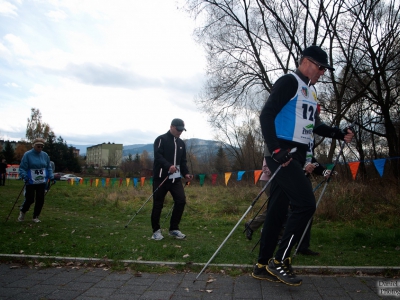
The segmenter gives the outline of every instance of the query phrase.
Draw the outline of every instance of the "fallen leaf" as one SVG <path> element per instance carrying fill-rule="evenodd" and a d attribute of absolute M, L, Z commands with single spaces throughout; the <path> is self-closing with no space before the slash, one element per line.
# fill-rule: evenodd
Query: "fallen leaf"
<path fill-rule="evenodd" d="M 139 260 L 143 259 L 142 258 L 142 256 L 140 256 L 136 259 Z"/>
<path fill-rule="evenodd" d="M 183 254 L 183 258 L 185 258 L 189 257 L 189 254 L 185 254 L 184 256 Z"/>
<path fill-rule="evenodd" d="M 86 236 L 87 239 L 90 239 L 90 236 Z"/>
<path fill-rule="evenodd" d="M 45 233 L 41 235 L 40 236 L 44 237 L 50 234 Z"/>
<path fill-rule="evenodd" d="M 23 252 L 24 254 L 24 250 L 20 250 L 21 255 Z"/>
<path fill-rule="evenodd" d="M 216 279 L 210 279 L 206 282 L 209 283 L 216 281 Z"/>
<path fill-rule="evenodd" d="M 70 233 L 72 234 L 76 231 L 74 230 Z"/>
<path fill-rule="evenodd" d="M 20 268 L 20 266 L 10 266 L 10 269 L 15 269 Z"/>
<path fill-rule="evenodd" d="M 185 291 L 189 292 L 189 288 L 185 288 Z"/>
<path fill-rule="evenodd" d="M 206 292 L 211 293 L 214 291 L 212 290 L 206 290 Z"/>
<path fill-rule="evenodd" d="M 181 246 L 179 245 L 175 245 L 176 248 L 181 248 Z"/>

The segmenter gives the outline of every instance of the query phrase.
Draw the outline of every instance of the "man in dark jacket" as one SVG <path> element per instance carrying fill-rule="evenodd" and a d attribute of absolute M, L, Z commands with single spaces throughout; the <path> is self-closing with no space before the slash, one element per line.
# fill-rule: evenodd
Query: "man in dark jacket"
<path fill-rule="evenodd" d="M 329 65 L 327 53 L 317 46 L 310 46 L 303 51 L 299 67 L 294 73 L 285 75 L 278 79 L 275 83 L 260 115 L 260 120 L 263 136 L 267 146 L 266 163 L 273 174 L 281 164 L 282 167 L 272 181 L 270 191 L 271 195 L 268 206 L 268 210 L 261 237 L 258 261 L 253 272 L 259 278 L 277 280 L 289 285 L 296 286 L 300 285 L 302 281 L 293 272 L 290 256 L 292 248 L 299 240 L 308 222 L 316 210 L 315 199 L 311 183 L 304 175 L 303 167 L 306 163 L 309 150 L 309 143 L 313 138 L 313 134 L 343 140 L 350 142 L 354 135 L 348 128 L 342 130 L 325 125 L 320 119 L 318 110 L 317 93 L 314 86 L 327 69 L 334 71 L 333 67 Z M 286 216 L 287 208 L 290 204 L 291 210 L 280 245 L 273 258 L 269 254 L 274 252 L 277 242 L 279 233 Z M 298 149 L 293 155 L 289 151 L 294 148 Z"/>
<path fill-rule="evenodd" d="M 170 192 L 174 201 L 174 205 L 170 221 L 169 234 L 177 239 L 183 239 L 187 236 L 179 230 L 179 224 L 185 207 L 186 199 L 184 189 L 180 178 L 183 177 L 188 181 L 192 180 L 193 176 L 189 172 L 187 164 L 185 143 L 179 138 L 184 130 L 186 131 L 184 122 L 180 119 L 173 119 L 171 123 L 170 130 L 166 133 L 157 137 L 154 143 L 153 187 L 153 207 L 151 216 L 151 220 L 153 232 L 152 239 L 157 240 L 162 240 L 163 236 L 161 232 L 160 223 L 160 218 L 166 194 Z"/>

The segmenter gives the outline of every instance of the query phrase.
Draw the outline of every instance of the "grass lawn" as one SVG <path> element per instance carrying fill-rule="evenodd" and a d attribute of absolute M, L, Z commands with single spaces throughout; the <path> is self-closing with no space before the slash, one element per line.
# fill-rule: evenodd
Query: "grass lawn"
<path fill-rule="evenodd" d="M 168 236 L 169 218 L 165 218 L 172 206 L 172 198 L 168 194 L 161 219 L 164 237 L 161 241 L 150 240 L 152 233 L 150 219 L 152 198 L 125 229 L 126 225 L 152 193 L 151 188 L 148 183 L 141 187 L 92 187 L 84 185 L 72 186 L 65 182 L 57 182 L 46 196 L 44 208 L 40 217 L 42 223 L 32 223 L 33 205 L 27 214 L 25 222 L 16 222 L 19 211 L 18 206 L 22 204 L 23 194 L 19 199 L 7 223 L 5 221 L 23 185 L 21 181 L 9 180 L 4 187 L 0 187 L 1 235 L 0 254 L 15 254 L 112 259 L 117 261 L 126 260 L 197 263 L 206 263 L 231 231 L 261 189 L 262 185 L 202 186 L 190 185 L 185 188 L 187 203 L 181 224 L 181 229 L 188 237 L 184 240 L 176 240 Z M 353 198 L 352 203 L 347 203 L 335 193 L 339 188 L 333 184 L 327 188 L 326 198 L 332 208 L 331 197 L 335 198 L 336 215 L 340 214 L 344 205 L 349 209 L 363 209 L 355 218 L 353 213 L 333 221 L 328 217 L 326 205 L 321 205 L 314 219 L 310 248 L 321 253 L 319 257 L 307 257 L 299 255 L 293 260 L 294 265 L 335 266 L 400 266 L 400 229 L 397 210 L 392 211 L 391 206 L 377 210 L 367 206 L 363 208 Z M 253 264 L 257 261 L 258 247 L 252 252 L 259 236 L 259 231 L 255 232 L 252 241 L 248 241 L 243 233 L 244 222 L 256 213 L 261 205 L 267 198 L 263 195 L 248 215 L 218 253 L 211 263 L 226 264 Z"/>

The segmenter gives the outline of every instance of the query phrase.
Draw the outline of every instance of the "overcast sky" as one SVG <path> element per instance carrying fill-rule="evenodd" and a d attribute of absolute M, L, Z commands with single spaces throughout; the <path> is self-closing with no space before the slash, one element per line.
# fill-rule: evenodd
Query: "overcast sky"
<path fill-rule="evenodd" d="M 0 0 L 0 139 L 15 140 L 25 138 L 26 125 L 32 108 L 40 109 L 43 122 L 49 124 L 57 137 L 61 136 L 70 144 L 98 144 L 104 142 L 121 143 L 125 145 L 152 143 L 157 136 L 168 131 L 172 118 L 181 118 L 185 121 L 187 130 L 181 137 L 190 138 L 213 139 L 213 132 L 206 121 L 207 116 L 199 112 L 194 102 L 205 80 L 205 56 L 200 46 L 194 42 L 192 34 L 195 23 L 184 11 L 178 10 L 183 2 L 174 0 Z"/>

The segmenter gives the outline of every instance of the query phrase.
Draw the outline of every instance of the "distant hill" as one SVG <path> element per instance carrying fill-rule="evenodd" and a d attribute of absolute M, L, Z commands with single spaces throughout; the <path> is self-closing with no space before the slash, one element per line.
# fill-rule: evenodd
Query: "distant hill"
<path fill-rule="evenodd" d="M 194 153 L 197 157 L 201 157 L 210 153 L 215 154 L 219 147 L 219 142 L 215 141 L 192 138 L 192 139 L 185 140 L 187 151 Z M 133 156 L 138 153 L 140 155 L 144 150 L 148 152 L 150 158 L 154 158 L 153 144 L 148 144 L 144 145 L 139 144 L 133 145 L 123 146 L 123 156 L 125 157 L 132 153 Z"/>
<path fill-rule="evenodd" d="M 187 151 L 194 153 L 197 157 L 201 157 L 208 154 L 215 154 L 219 147 L 220 143 L 216 141 L 192 138 L 192 139 L 185 140 Z M 137 154 L 141 155 L 144 150 L 148 152 L 150 158 L 154 159 L 153 144 L 143 144 L 123 145 L 123 156 L 126 157 L 131 153 L 133 157 Z M 94 145 L 70 145 L 80 150 L 80 155 L 84 156 L 86 153 L 86 148 L 93 146 Z"/>

